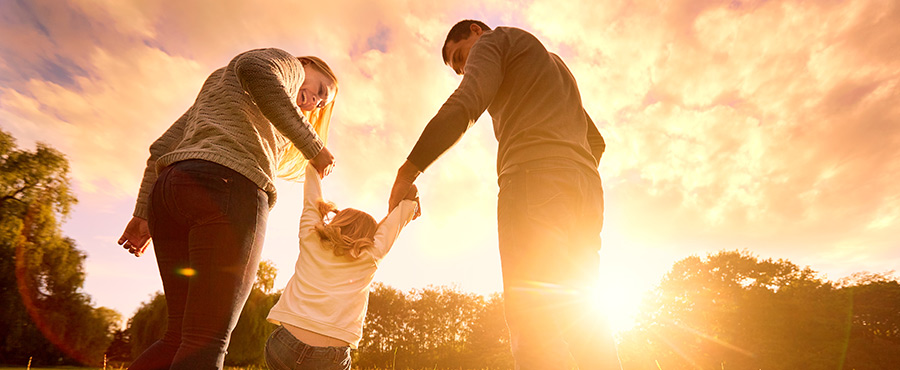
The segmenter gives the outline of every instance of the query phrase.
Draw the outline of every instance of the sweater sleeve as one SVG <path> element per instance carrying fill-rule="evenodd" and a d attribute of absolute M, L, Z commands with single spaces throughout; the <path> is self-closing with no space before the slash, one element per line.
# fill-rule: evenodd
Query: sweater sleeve
<path fill-rule="evenodd" d="M 441 155 L 458 141 L 465 132 L 481 115 L 488 107 L 498 90 L 503 77 L 502 57 L 506 49 L 506 41 L 492 33 L 484 35 L 474 44 L 469 53 L 461 83 L 426 126 L 416 144 L 407 159 L 422 172 Z"/>
<path fill-rule="evenodd" d="M 584 113 L 587 123 L 587 140 L 597 165 L 599 165 L 599 162 L 605 150 L 606 146 L 605 142 L 596 125 L 586 111 Z"/>
<path fill-rule="evenodd" d="M 323 199 L 321 187 L 321 181 L 315 169 L 311 164 L 307 164 L 306 173 L 304 179 L 304 193 L 303 208 L 301 213 L 299 229 L 301 235 L 321 221 L 322 217 L 318 209 L 317 202 Z"/>
<path fill-rule="evenodd" d="M 149 196 L 152 188 L 158 176 L 156 166 L 158 158 L 174 149 L 183 140 L 185 124 L 193 108 L 186 112 L 167 129 L 149 148 L 150 156 L 147 160 L 134 211 L 133 216 L 148 220 L 149 200 Z"/>
<path fill-rule="evenodd" d="M 235 58 L 235 72 L 243 88 L 247 92 L 263 114 L 275 127 L 279 131 L 295 145 L 308 160 L 314 158 L 324 146 L 313 127 L 292 98 L 289 88 L 299 89 L 305 77 L 301 63 L 287 52 L 277 49 L 259 49 L 246 52 Z"/>
<path fill-rule="evenodd" d="M 390 250 L 402 230 L 412 219 L 418 206 L 416 202 L 411 200 L 402 200 L 398 207 L 397 205 L 380 224 L 377 229 L 374 239 L 374 246 L 376 258 L 378 260 L 382 259 Z"/>

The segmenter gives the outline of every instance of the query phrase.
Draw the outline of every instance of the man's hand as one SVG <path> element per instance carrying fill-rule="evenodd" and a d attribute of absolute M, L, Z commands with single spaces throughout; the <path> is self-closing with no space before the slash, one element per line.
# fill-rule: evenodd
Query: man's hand
<path fill-rule="evenodd" d="M 123 246 L 128 252 L 134 254 L 137 258 L 142 255 L 149 244 L 151 238 L 147 221 L 145 219 L 137 217 L 133 217 L 127 225 L 122 235 L 118 240 L 118 244 Z"/>
<path fill-rule="evenodd" d="M 404 200 L 411 200 L 415 202 L 417 207 L 414 215 L 413 216 L 413 220 L 421 216 L 421 206 L 417 186 L 414 184 L 412 184 L 409 190 L 405 196 L 404 195 Z"/>
<path fill-rule="evenodd" d="M 410 191 L 417 176 L 421 173 L 416 166 L 407 160 L 399 169 L 394 183 L 392 187 L 389 202 L 388 212 L 392 211 L 407 195 Z"/>
<path fill-rule="evenodd" d="M 323 178 L 331 173 L 335 162 L 334 157 L 327 148 L 323 147 L 319 153 L 313 158 L 309 161 L 317 171 L 319 174 L 320 178 Z"/>

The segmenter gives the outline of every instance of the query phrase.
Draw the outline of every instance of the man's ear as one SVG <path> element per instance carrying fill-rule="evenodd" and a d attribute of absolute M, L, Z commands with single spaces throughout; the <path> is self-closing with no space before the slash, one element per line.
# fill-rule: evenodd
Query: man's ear
<path fill-rule="evenodd" d="M 478 25 L 474 23 L 470 24 L 470 35 L 472 34 L 477 35 L 481 35 L 483 32 L 482 28 Z"/>

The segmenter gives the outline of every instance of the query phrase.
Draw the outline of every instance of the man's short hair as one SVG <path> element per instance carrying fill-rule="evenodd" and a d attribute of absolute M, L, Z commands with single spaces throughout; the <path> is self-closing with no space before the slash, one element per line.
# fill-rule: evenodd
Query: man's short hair
<path fill-rule="evenodd" d="M 476 24 L 484 31 L 489 31 L 492 29 L 481 21 L 475 20 L 462 20 L 454 25 L 450 30 L 446 38 L 442 48 L 442 52 L 443 60 L 446 65 L 449 61 L 449 57 L 447 54 L 446 47 L 449 42 L 458 42 L 469 37 L 471 32 L 470 27 L 471 24 Z"/>

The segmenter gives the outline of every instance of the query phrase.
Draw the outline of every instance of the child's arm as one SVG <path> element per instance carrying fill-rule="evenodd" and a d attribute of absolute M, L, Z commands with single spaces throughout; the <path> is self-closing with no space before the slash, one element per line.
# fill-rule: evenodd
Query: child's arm
<path fill-rule="evenodd" d="M 321 180 L 315 168 L 311 164 L 307 164 L 304 182 L 304 194 L 303 207 L 300 219 L 300 235 L 306 230 L 310 228 L 322 220 L 322 216 L 319 212 L 317 205 L 318 201 L 322 200 Z"/>
<path fill-rule="evenodd" d="M 390 250 L 400 232 L 412 219 L 416 218 L 420 215 L 417 189 L 414 184 L 403 201 L 389 213 L 379 225 L 374 238 L 374 243 L 375 255 L 377 259 L 383 258 Z"/>

